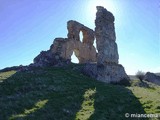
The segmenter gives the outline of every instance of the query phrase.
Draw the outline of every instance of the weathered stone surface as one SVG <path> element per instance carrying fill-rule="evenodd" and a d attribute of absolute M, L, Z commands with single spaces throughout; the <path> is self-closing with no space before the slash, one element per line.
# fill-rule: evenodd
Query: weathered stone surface
<path fill-rule="evenodd" d="M 71 59 L 71 56 L 73 52 L 74 47 L 72 42 L 70 41 L 66 38 L 55 38 L 53 43 L 50 48 L 51 53 L 52 53 L 58 56 L 59 57 L 63 58 L 67 60 L 67 59 Z"/>
<path fill-rule="evenodd" d="M 160 76 L 157 76 L 157 75 L 153 73 L 147 72 L 145 75 L 144 80 L 154 83 L 158 85 L 160 85 Z"/>
<path fill-rule="evenodd" d="M 75 56 L 78 58 L 79 62 L 80 63 L 95 62 L 96 62 L 96 53 L 97 55 L 95 47 L 93 45 L 89 47 L 88 44 L 85 44 L 80 41 L 76 41 L 75 39 L 68 39 L 60 38 L 56 38 L 54 41 L 54 42 L 50 49 L 51 49 L 52 53 L 53 53 L 67 60 L 71 60 L 71 55 L 72 57 L 73 52 L 75 52 Z"/>
<path fill-rule="evenodd" d="M 72 21 L 68 21 L 67 25 L 68 33 L 68 38 L 55 38 L 53 43 L 50 48 L 50 50 L 41 52 L 34 60 L 35 67 L 36 66 L 47 66 L 65 63 L 70 63 L 73 52 L 75 52 L 75 56 L 78 58 L 79 62 L 79 63 L 96 62 L 97 60 L 97 55 L 95 47 L 93 46 L 94 40 L 94 31 L 79 23 L 71 20 Z M 81 30 L 83 34 L 83 40 L 81 43 L 80 39 L 79 34 Z"/>
<path fill-rule="evenodd" d="M 68 34 L 68 38 L 69 40 L 67 46 L 68 46 L 67 48 L 67 52 L 69 48 L 72 48 L 72 54 L 74 50 L 75 53 L 75 56 L 79 59 L 79 63 L 96 62 L 97 60 L 97 55 L 95 47 L 93 46 L 94 40 L 94 31 L 91 29 L 85 26 L 84 25 L 72 20 L 70 22 L 69 20 L 67 24 Z M 81 43 L 80 39 L 80 35 L 79 37 L 80 32 L 81 30 L 83 34 L 83 39 Z M 70 55 L 69 57 L 71 57 Z"/>
<path fill-rule="evenodd" d="M 129 78 L 125 72 L 124 67 L 122 65 L 113 63 L 108 63 L 104 65 L 102 64 L 98 66 L 97 67 L 97 80 L 102 81 L 108 83 L 112 83 L 110 82 L 114 83 L 117 83 L 122 80 L 125 79 L 129 79 Z"/>
<path fill-rule="evenodd" d="M 63 58 L 58 55 L 53 53 L 49 50 L 47 51 L 42 51 L 38 56 L 34 58 L 34 64 L 31 66 L 38 67 L 53 66 L 62 66 L 66 64 L 69 64 L 70 62 L 70 60 L 63 59 Z"/>
<path fill-rule="evenodd" d="M 91 77 L 97 79 L 97 64 L 95 63 L 86 63 L 83 68 L 82 71 L 83 74 Z"/>
<path fill-rule="evenodd" d="M 114 16 L 108 11 L 104 8 L 100 6 L 97 6 L 97 10 L 95 24 L 96 26 L 95 31 L 96 39 L 98 54 L 98 64 L 102 64 L 110 62 L 118 63 L 119 56 L 118 54 L 117 45 L 115 41 L 116 40 L 114 24 Z"/>
<path fill-rule="evenodd" d="M 129 79 L 129 78 L 125 72 L 125 71 L 122 65 L 119 65 L 118 62 L 119 57 L 118 52 L 116 41 L 115 31 L 114 24 L 114 16 L 108 11 L 104 8 L 98 5 L 97 10 L 95 23 L 96 25 L 95 32 L 97 47 L 98 52 L 97 61 L 97 80 L 99 80 L 108 83 L 115 83 L 120 81 L 124 79 Z"/>
<path fill-rule="evenodd" d="M 84 43 L 88 45 L 89 47 L 93 46 L 95 36 L 94 35 L 94 31 L 91 29 L 87 27 L 82 24 L 77 22 L 78 21 L 75 21 L 71 20 L 67 22 L 68 35 L 68 39 L 73 39 L 77 41 L 80 41 L 80 37 L 79 35 L 81 31 L 83 34 L 83 38 L 82 43 Z"/>

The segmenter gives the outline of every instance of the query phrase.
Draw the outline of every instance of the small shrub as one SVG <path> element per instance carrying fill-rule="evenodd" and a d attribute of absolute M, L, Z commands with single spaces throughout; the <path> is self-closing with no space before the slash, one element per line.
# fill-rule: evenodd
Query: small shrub
<path fill-rule="evenodd" d="M 144 82 L 142 80 L 144 79 L 145 73 L 141 71 L 139 71 L 136 73 L 136 77 L 142 82 Z"/>

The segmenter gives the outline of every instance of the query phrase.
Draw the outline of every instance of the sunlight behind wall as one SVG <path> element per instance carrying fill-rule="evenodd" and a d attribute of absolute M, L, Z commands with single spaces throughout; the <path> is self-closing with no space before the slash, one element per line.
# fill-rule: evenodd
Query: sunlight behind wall
<path fill-rule="evenodd" d="M 79 34 L 80 40 L 82 43 L 83 41 L 83 34 L 81 30 Z"/>
<path fill-rule="evenodd" d="M 116 1 L 110 0 L 87 0 L 87 5 L 84 7 L 87 7 L 83 9 L 86 9 L 86 18 L 90 18 L 87 20 L 92 21 L 96 20 L 95 19 L 97 10 L 96 11 L 96 6 L 102 6 L 106 8 L 108 10 L 113 12 L 114 14 L 116 10 L 117 9 L 114 3 Z M 90 24 L 89 22 L 88 24 Z"/>
<path fill-rule="evenodd" d="M 77 57 L 76 58 L 75 53 L 74 51 L 71 57 L 71 62 L 74 63 L 79 63 L 79 61 Z"/>

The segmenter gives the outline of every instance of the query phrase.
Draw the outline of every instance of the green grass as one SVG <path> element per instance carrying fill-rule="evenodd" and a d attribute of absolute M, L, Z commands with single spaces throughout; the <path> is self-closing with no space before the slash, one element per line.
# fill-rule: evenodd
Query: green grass
<path fill-rule="evenodd" d="M 134 84 L 131 88 L 130 86 L 129 88 L 138 99 L 143 106 L 144 109 L 146 113 L 160 113 L 160 86 L 155 85 L 155 84 L 144 81 L 144 83 L 141 83 L 138 79 L 137 81 L 135 80 L 133 84 Z M 142 84 L 140 88 L 139 85 L 138 86 L 136 85 L 135 84 Z"/>
<path fill-rule="evenodd" d="M 2 81 L 5 80 L 17 72 L 15 71 L 11 71 L 7 72 L 4 72 L 0 73 L 0 82 L 4 82 Z"/>
<path fill-rule="evenodd" d="M 140 87 L 136 84 L 140 81 L 135 81 L 131 87 L 126 87 L 118 85 L 112 85 L 103 83 L 90 78 L 81 74 L 72 69 L 73 65 L 71 67 L 63 69 L 64 68 L 47 68 L 35 69 L 31 71 L 21 72 L 12 71 L 0 73 L 0 120 L 75 120 L 125 120 L 125 119 L 129 120 L 132 118 L 125 118 L 125 113 L 160 113 L 160 87 L 153 84 L 147 83 L 150 86 L 146 87 Z"/>

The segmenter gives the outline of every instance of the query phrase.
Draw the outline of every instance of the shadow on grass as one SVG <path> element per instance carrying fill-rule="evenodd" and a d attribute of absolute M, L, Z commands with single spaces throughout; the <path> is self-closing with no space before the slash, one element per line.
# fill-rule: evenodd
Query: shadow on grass
<path fill-rule="evenodd" d="M 114 120 L 126 119 L 125 117 L 125 113 L 145 113 L 140 103 L 137 98 L 133 95 L 131 91 L 126 88 L 122 86 L 114 85 L 108 85 L 94 80 L 75 72 L 62 69 L 52 68 L 53 69 L 49 68 L 45 69 L 37 69 L 27 72 L 19 72 L 8 78 L 4 80 L 0 84 L 0 119 L 5 120 L 12 119 L 41 120 L 69 120 L 78 119 L 82 120 L 87 119 L 101 120 L 105 119 Z"/>
<path fill-rule="evenodd" d="M 145 112 L 143 108 L 141 103 L 139 101 L 134 95 L 131 91 L 123 86 L 116 85 L 110 86 L 112 85 L 103 85 L 106 86 L 106 89 L 101 88 L 103 87 L 97 86 L 96 89 L 97 87 L 97 91 L 95 95 L 95 99 L 94 106 L 95 110 L 93 115 L 88 119 L 91 120 L 119 120 L 141 119 L 139 120 L 143 119 L 147 120 L 147 118 L 131 118 L 131 114 L 145 114 Z"/>

